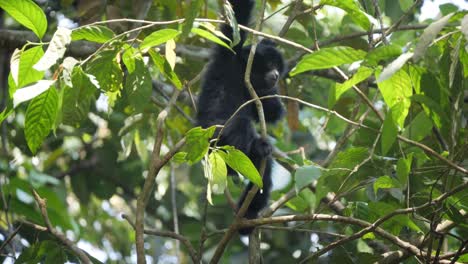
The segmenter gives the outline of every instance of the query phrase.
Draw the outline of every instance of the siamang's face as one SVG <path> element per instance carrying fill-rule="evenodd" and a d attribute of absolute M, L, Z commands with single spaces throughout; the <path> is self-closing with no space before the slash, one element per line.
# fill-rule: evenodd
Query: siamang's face
<path fill-rule="evenodd" d="M 280 52 L 276 48 L 274 43 L 268 40 L 262 40 L 257 46 L 252 68 L 251 76 L 251 80 L 252 84 L 256 90 L 265 90 L 270 89 L 277 85 L 278 82 L 285 72 L 285 67 L 283 58 Z M 243 53 L 244 61 L 246 62 L 249 56 L 250 46 L 244 48 Z"/>

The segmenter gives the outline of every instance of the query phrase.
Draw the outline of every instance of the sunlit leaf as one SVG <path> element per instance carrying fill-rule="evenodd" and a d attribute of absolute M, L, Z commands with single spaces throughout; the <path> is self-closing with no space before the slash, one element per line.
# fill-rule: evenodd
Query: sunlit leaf
<path fill-rule="evenodd" d="M 145 50 L 152 47 L 157 46 L 177 37 L 180 33 L 179 31 L 172 29 L 162 29 L 157 31 L 156 31 L 147 36 L 142 42 L 140 46 L 140 50 Z"/>
<path fill-rule="evenodd" d="M 95 25 L 93 26 L 86 26 L 78 28 L 74 30 L 73 31 L 71 35 L 72 40 L 76 41 L 77 40 L 85 40 L 99 43 L 103 43 L 113 38 L 115 35 L 113 31 L 107 27 L 100 25 Z"/>
<path fill-rule="evenodd" d="M 4 9 L 8 14 L 21 24 L 27 28 L 32 30 L 39 38 L 43 37 L 46 31 L 47 27 L 47 20 L 45 15 L 41 8 L 31 0 L 0 0 L 0 8 Z"/>
<path fill-rule="evenodd" d="M 396 179 L 392 178 L 389 176 L 381 176 L 383 177 L 379 177 L 374 183 L 373 187 L 375 194 L 380 189 L 398 188 L 400 185 Z"/>
<path fill-rule="evenodd" d="M 293 76 L 303 72 L 313 70 L 330 68 L 332 67 L 350 63 L 364 59 L 366 54 L 365 52 L 360 50 L 356 50 L 350 47 L 340 46 L 336 46 L 338 47 L 325 48 L 305 56 L 300 60 L 296 66 L 290 73 L 291 76 Z"/>
<path fill-rule="evenodd" d="M 454 13 L 451 13 L 434 22 L 425 29 L 420 37 L 415 49 L 413 58 L 416 62 L 417 61 L 422 57 L 424 56 L 426 50 L 432 42 L 437 36 L 438 34 L 449 21 L 450 18 L 452 17 Z"/>
<path fill-rule="evenodd" d="M 335 98 L 334 102 L 338 101 L 342 94 L 343 94 L 353 86 L 365 80 L 373 73 L 373 69 L 367 67 L 361 66 L 358 70 L 353 76 L 353 77 L 343 83 L 337 83 L 335 87 Z"/>
<path fill-rule="evenodd" d="M 408 52 L 401 55 L 382 70 L 382 71 L 377 82 L 381 82 L 388 79 L 399 70 L 403 67 L 408 60 L 412 58 L 413 54 L 414 53 Z"/>
<path fill-rule="evenodd" d="M 56 63 L 60 59 L 64 56 L 66 50 L 66 46 L 71 42 L 71 32 L 68 28 L 59 27 L 53 36 L 45 53 L 41 59 L 33 66 L 36 70 L 40 71 L 44 71 L 48 69 Z"/>
<path fill-rule="evenodd" d="M 369 15 L 365 13 L 357 3 L 356 1 L 350 0 L 320 0 L 320 4 L 328 5 L 337 7 L 341 9 L 342 9 L 348 13 L 350 18 L 357 24 L 362 27 L 362 28 L 367 30 L 370 29 L 371 23 L 371 22 L 375 23 L 373 18 Z"/>
<path fill-rule="evenodd" d="M 16 91 L 13 95 L 13 106 L 15 107 L 17 106 L 21 103 L 30 100 L 39 95 L 48 89 L 51 85 L 55 83 L 55 81 L 47 80 L 42 80 L 33 84 L 17 90 Z"/>

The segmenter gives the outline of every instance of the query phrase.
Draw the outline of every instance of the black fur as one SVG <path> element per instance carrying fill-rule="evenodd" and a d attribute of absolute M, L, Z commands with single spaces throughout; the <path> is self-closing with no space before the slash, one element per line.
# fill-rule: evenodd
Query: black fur
<path fill-rule="evenodd" d="M 199 95 L 197 120 L 200 126 L 207 127 L 214 125 L 224 124 L 238 108 L 241 105 L 251 98 L 244 82 L 245 69 L 251 46 L 243 47 L 245 39 L 245 32 L 240 32 L 241 42 L 233 48 L 236 54 L 221 46 L 214 47 L 212 59 L 208 66 L 203 80 L 201 94 Z M 238 113 L 235 118 L 228 123 L 221 136 L 218 145 L 231 145 L 244 152 L 252 161 L 259 170 L 261 160 L 266 159 L 267 165 L 263 177 L 263 190 L 258 192 L 247 210 L 245 217 L 249 219 L 257 218 L 259 212 L 267 205 L 272 184 L 271 175 L 272 162 L 271 158 L 272 146 L 256 133 L 253 122 L 258 122 L 258 116 L 255 104 L 251 104 Z M 251 73 L 251 82 L 259 97 L 278 93 L 277 83 L 284 73 L 285 69 L 283 58 L 273 42 L 266 40 L 261 40 L 257 46 Z M 238 24 L 248 25 L 255 0 L 229 0 L 233 7 Z M 271 123 L 277 121 L 282 117 L 284 110 L 279 98 L 271 98 L 262 100 L 266 121 Z M 224 24 L 221 29 L 226 36 L 232 39 L 232 28 Z M 248 191 L 252 188 L 253 184 L 249 183 L 238 203 L 240 207 Z M 252 228 L 240 230 L 240 234 L 250 234 Z M 230 169 L 230 174 L 234 173 Z"/>

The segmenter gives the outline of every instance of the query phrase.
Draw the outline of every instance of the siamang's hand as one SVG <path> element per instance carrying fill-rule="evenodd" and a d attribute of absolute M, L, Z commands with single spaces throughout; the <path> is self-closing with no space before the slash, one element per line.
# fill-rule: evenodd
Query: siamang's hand
<path fill-rule="evenodd" d="M 266 140 L 260 137 L 255 139 L 252 145 L 253 151 L 253 152 L 261 157 L 266 157 L 271 155 L 273 150 L 272 145 Z"/>

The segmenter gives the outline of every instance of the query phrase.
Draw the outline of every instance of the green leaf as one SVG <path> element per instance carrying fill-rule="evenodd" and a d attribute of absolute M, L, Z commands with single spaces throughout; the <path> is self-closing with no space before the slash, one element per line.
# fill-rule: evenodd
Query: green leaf
<path fill-rule="evenodd" d="M 13 95 L 13 107 L 15 108 L 21 103 L 32 99 L 41 94 L 48 89 L 51 85 L 55 83 L 55 81 L 49 80 L 42 80 L 35 83 L 25 87 L 21 89 L 16 90 L 14 94 Z"/>
<path fill-rule="evenodd" d="M 96 58 L 91 61 L 89 67 L 88 72 L 92 75 L 94 75 L 99 84 L 99 88 L 105 91 L 116 92 L 122 89 L 123 73 L 120 64 L 117 59 L 118 50 L 106 50 L 99 53 Z"/>
<path fill-rule="evenodd" d="M 140 58 L 142 56 L 139 56 L 135 55 L 136 51 L 136 49 L 131 46 L 127 44 L 125 44 L 124 47 L 125 51 L 123 52 L 122 59 L 129 73 L 132 73 L 135 69 L 135 61 L 136 57 Z"/>
<path fill-rule="evenodd" d="M 172 69 L 167 61 L 163 56 L 158 53 L 153 51 L 154 50 L 149 50 L 149 53 L 154 63 L 162 74 L 169 80 L 170 80 L 177 89 L 181 89 L 182 88 L 182 84 L 175 72 Z"/>
<path fill-rule="evenodd" d="M 33 68 L 33 64 L 34 66 L 44 54 L 41 46 L 37 46 L 32 48 L 31 48 L 20 53 L 19 66 L 16 85 L 19 88 L 42 79 L 44 76 L 44 71 L 39 71 Z M 13 92 L 17 89 L 10 89 L 10 92 Z M 14 74 L 12 69 L 12 76 L 15 80 Z"/>
<path fill-rule="evenodd" d="M 382 131 L 381 145 L 382 151 L 382 155 L 386 155 L 394 143 L 397 137 L 398 133 L 398 128 L 395 121 L 393 118 L 392 112 L 393 111 L 389 110 L 384 121 Z"/>
<path fill-rule="evenodd" d="M 357 71 L 353 76 L 353 77 L 349 79 L 343 83 L 337 83 L 335 87 L 335 97 L 334 102 L 332 106 L 338 101 L 342 94 L 343 94 L 353 86 L 363 81 L 369 77 L 373 72 L 373 69 L 367 67 L 361 66 Z"/>
<path fill-rule="evenodd" d="M 219 153 L 223 159 L 228 165 L 230 167 L 234 170 L 238 172 L 248 179 L 260 188 L 263 188 L 262 178 L 256 168 L 252 162 L 242 151 L 232 148 L 223 148 L 227 152 L 219 152 Z"/>
<path fill-rule="evenodd" d="M 356 50 L 350 47 L 342 46 L 336 46 L 338 47 L 325 48 L 315 52 L 307 55 L 303 57 L 293 69 L 289 75 L 293 76 L 303 72 L 311 70 L 324 69 L 361 60 L 365 58 L 366 52 L 360 50 Z"/>
<path fill-rule="evenodd" d="M 156 31 L 152 33 L 145 38 L 140 45 L 140 50 L 145 50 L 152 47 L 157 46 L 177 37 L 180 33 L 179 31 L 172 29 L 161 29 L 163 30 Z"/>
<path fill-rule="evenodd" d="M 371 24 L 370 21 L 374 22 L 372 17 L 365 13 L 357 3 L 356 1 L 350 0 L 323 0 L 319 3 L 321 4 L 328 5 L 337 7 L 345 11 L 349 14 L 349 16 L 353 21 L 364 29 L 366 30 L 370 29 Z"/>
<path fill-rule="evenodd" d="M 378 83 L 378 87 L 383 96 L 384 100 L 388 107 L 392 109 L 393 120 L 398 124 L 400 128 L 404 127 L 404 121 L 408 113 L 409 108 L 411 103 L 410 98 L 412 94 L 412 89 L 411 80 L 409 76 L 405 71 L 401 69 L 394 74 L 389 78 L 382 82 Z M 376 74 L 376 80 L 380 77 L 378 71 Z"/>
<path fill-rule="evenodd" d="M 404 132 L 403 134 L 404 136 L 416 141 L 420 141 L 431 134 L 433 125 L 432 122 L 427 116 L 424 111 L 419 113 L 418 114 L 418 115 L 411 120 L 411 123 L 406 127 Z"/>
<path fill-rule="evenodd" d="M 405 65 L 408 60 L 412 58 L 413 54 L 414 53 L 408 52 L 402 54 L 383 69 L 381 73 L 377 82 L 381 82 L 388 79 Z"/>
<path fill-rule="evenodd" d="M 213 135 L 215 131 L 216 127 L 213 126 L 206 129 L 200 127 L 196 127 L 188 131 L 186 135 L 186 142 L 185 147 L 187 150 L 187 154 L 185 157 L 189 164 L 195 163 L 201 160 L 208 151 L 210 144 L 209 140 Z"/>
<path fill-rule="evenodd" d="M 32 30 L 41 40 L 44 35 L 47 28 L 47 20 L 45 15 L 41 8 L 37 5 L 31 0 L 0 0 L 0 8 L 4 9 L 6 12 L 18 22 L 27 28 Z"/>
<path fill-rule="evenodd" d="M 205 173 L 208 179 L 208 183 L 207 198 L 211 205 L 213 203 L 211 197 L 212 193 L 218 194 L 222 194 L 227 186 L 227 168 L 225 163 L 223 159 L 219 153 L 219 151 L 214 151 L 208 155 L 208 162 L 206 162 Z"/>
<path fill-rule="evenodd" d="M 66 28 L 59 27 L 54 34 L 44 55 L 33 67 L 35 69 L 39 71 L 44 71 L 48 69 L 56 63 L 60 59 L 64 56 L 66 50 L 66 46 L 71 42 L 71 31 Z"/>
<path fill-rule="evenodd" d="M 434 22 L 425 29 L 420 37 L 418 42 L 415 47 L 413 59 L 417 61 L 422 57 L 423 57 L 426 50 L 432 42 L 437 36 L 438 34 L 449 21 L 449 20 L 453 15 L 455 13 L 451 13 Z"/>
<path fill-rule="evenodd" d="M 422 94 L 416 94 L 411 97 L 412 100 L 416 102 L 421 103 L 424 110 L 424 111 L 428 117 L 429 116 L 436 126 L 436 127 L 441 128 L 442 126 L 442 120 L 448 117 L 446 115 L 443 111 L 440 105 L 429 97 Z"/>
<path fill-rule="evenodd" d="M 409 172 L 411 171 L 411 167 L 413 156 L 413 154 L 411 153 L 405 158 L 400 158 L 397 163 L 397 166 L 396 171 L 399 182 L 404 186 L 406 186 L 408 181 Z"/>
<path fill-rule="evenodd" d="M 386 45 L 375 48 L 377 49 L 372 50 L 366 55 L 365 62 L 372 66 L 375 66 L 379 64 L 379 62 L 384 61 L 398 56 L 402 53 L 402 49 L 400 46 L 393 44 L 389 44 L 391 45 Z"/>
<path fill-rule="evenodd" d="M 95 98 L 95 92 L 97 91 L 96 82 L 93 77 L 84 73 L 81 67 L 75 67 L 72 74 L 72 87 L 64 87 L 63 95 L 62 112 L 62 123 L 73 126 L 78 127 L 82 120 L 86 119 L 91 105 Z"/>
<path fill-rule="evenodd" d="M 147 105 L 150 99 L 152 91 L 152 80 L 148 68 L 140 58 L 134 61 L 136 67 L 134 71 L 128 74 L 125 84 L 125 88 L 130 104 L 138 111 L 142 111 Z"/>
<path fill-rule="evenodd" d="M 415 0 L 399 0 L 399 4 L 402 11 L 406 11 L 410 9 L 409 8 L 413 5 L 413 1 Z"/>
<path fill-rule="evenodd" d="M 113 31 L 107 27 L 100 25 L 95 25 L 93 26 L 86 26 L 78 28 L 72 31 L 71 37 L 73 41 L 80 40 L 85 40 L 93 42 L 102 43 L 104 43 L 109 40 L 113 38 L 115 35 Z"/>
<path fill-rule="evenodd" d="M 224 47 L 234 52 L 228 44 L 227 44 L 215 35 L 208 31 L 198 28 L 192 28 L 192 32 L 200 36 L 215 43 Z"/>
<path fill-rule="evenodd" d="M 294 175 L 296 192 L 299 192 L 301 189 L 310 184 L 316 180 L 321 176 L 321 171 L 319 167 L 315 166 L 311 165 L 313 166 L 305 166 L 301 167 L 296 170 Z"/>
<path fill-rule="evenodd" d="M 391 176 L 384 176 L 380 177 L 375 181 L 373 187 L 375 195 L 379 189 L 383 189 L 396 188 L 400 187 L 400 184 L 395 179 L 390 177 Z"/>
<path fill-rule="evenodd" d="M 182 29 L 182 37 L 186 37 L 189 33 L 193 27 L 193 23 L 198 14 L 201 9 L 203 2 L 202 0 L 192 0 L 191 2 L 190 0 L 190 5 L 185 11 L 186 16 L 185 19 Z"/>
<path fill-rule="evenodd" d="M 53 87 L 48 89 L 48 90 L 32 100 L 28 106 L 25 118 L 25 135 L 27 143 L 31 151 L 35 153 L 42 143 L 53 127 L 55 120 L 57 112 L 58 98 L 57 90 Z"/>

